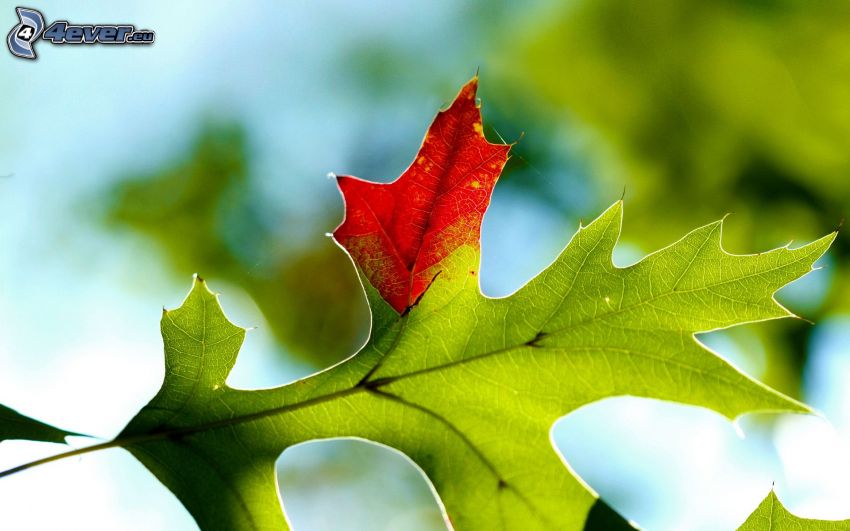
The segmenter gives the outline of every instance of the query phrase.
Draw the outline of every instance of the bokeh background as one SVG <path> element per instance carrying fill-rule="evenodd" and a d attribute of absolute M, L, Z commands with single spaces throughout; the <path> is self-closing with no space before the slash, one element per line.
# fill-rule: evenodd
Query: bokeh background
<path fill-rule="evenodd" d="M 754 252 L 815 238 L 839 227 L 850 201 L 850 3 L 783 0 L 571 1 L 291 2 L 118 4 L 99 0 L 79 4 L 37 2 L 47 19 L 87 23 L 130 22 L 157 33 L 153 47 L 59 47 L 40 42 L 36 63 L 1 54 L 3 85 L 0 161 L 0 402 L 67 429 L 111 439 L 158 388 L 164 371 L 158 325 L 161 308 L 178 306 L 196 271 L 207 277 L 234 322 L 252 328 L 229 383 L 244 388 L 273 386 L 304 376 L 352 353 L 368 335 L 368 310 L 348 257 L 325 236 L 342 218 L 342 202 L 328 171 L 389 182 L 411 161 L 434 113 L 479 69 L 487 136 L 519 141 L 484 221 L 481 287 L 490 296 L 508 295 L 555 258 L 577 226 L 625 194 L 625 224 L 615 261 L 623 266 L 728 212 L 723 242 L 730 252 Z M 649 530 L 730 529 L 742 522 L 773 485 L 789 509 L 807 517 L 850 518 L 850 232 L 844 229 L 818 271 L 779 292 L 779 299 L 806 319 L 763 323 L 700 336 L 701 340 L 750 374 L 816 407 L 823 416 L 749 415 L 733 424 L 703 409 L 621 397 L 586 407 L 555 425 L 552 438 L 576 472 L 621 513 Z M 281 489 L 295 530 L 445 530 L 428 485 L 404 457 L 389 449 L 357 441 L 326 441 L 291 448 L 279 459 Z M 123 450 L 111 450 L 44 466 L 0 481 L 4 529 L 196 529 L 176 499 Z M 0 444 L 1 468 L 60 451 L 54 444 L 13 441 Z M 0 8 L 0 26 L 17 24 L 12 2 Z"/>

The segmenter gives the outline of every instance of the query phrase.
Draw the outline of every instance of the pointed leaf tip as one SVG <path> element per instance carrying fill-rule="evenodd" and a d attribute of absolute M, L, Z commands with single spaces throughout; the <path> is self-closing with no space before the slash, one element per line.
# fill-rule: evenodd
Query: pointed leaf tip
<path fill-rule="evenodd" d="M 821 520 L 798 517 L 787 510 L 776 495 L 772 485 L 772 489 L 756 509 L 738 529 L 738 531 L 841 531 L 850 530 L 850 520 Z"/>
<path fill-rule="evenodd" d="M 11 408 L 0 404 L 0 442 L 7 440 L 29 440 L 65 444 L 65 437 L 72 436 L 88 437 L 88 435 L 63 430 L 26 416 Z"/>

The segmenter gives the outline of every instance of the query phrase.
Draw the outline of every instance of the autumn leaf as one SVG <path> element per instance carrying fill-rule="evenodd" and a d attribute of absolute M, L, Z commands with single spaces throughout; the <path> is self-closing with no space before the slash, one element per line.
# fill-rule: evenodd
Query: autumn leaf
<path fill-rule="evenodd" d="M 752 411 L 808 411 L 807 407 L 760 384 L 702 346 L 694 337 L 699 332 L 792 315 L 772 298 L 777 289 L 808 272 L 833 241 L 834 233 L 798 248 L 785 247 L 754 255 L 732 255 L 721 249 L 722 220 L 697 229 L 671 245 L 624 269 L 612 265 L 612 253 L 620 234 L 623 206 L 619 201 L 576 234 L 555 262 L 516 293 L 500 300 L 483 296 L 478 283 L 480 221 L 509 146 L 489 144 L 481 135 L 474 80 L 462 89 L 456 101 L 436 118 L 413 165 L 394 183 L 380 186 L 349 178 L 339 179 L 347 206 L 345 221 L 334 234 L 354 259 L 372 311 L 372 332 L 366 346 L 344 362 L 302 380 L 273 389 L 239 390 L 226 385 L 246 332 L 226 318 L 216 297 L 199 278 L 181 308 L 163 312 L 166 376 L 161 389 L 114 441 L 98 447 L 125 447 L 177 495 L 203 529 L 286 529 L 277 489 L 274 463 L 284 449 L 309 440 L 353 436 L 397 448 L 419 466 L 435 489 L 448 520 L 457 531 L 615 529 L 629 526 L 571 471 L 551 443 L 550 432 L 558 418 L 605 397 L 628 395 L 668 400 L 709 408 L 731 419 Z"/>
<path fill-rule="evenodd" d="M 740 531 L 839 531 L 850 530 L 850 520 L 830 521 L 800 518 L 790 513 L 782 504 L 772 490 L 758 507 L 737 530 Z"/>
<path fill-rule="evenodd" d="M 481 115 L 476 100 L 477 76 L 464 86 L 450 107 L 439 113 L 428 130 L 415 160 L 396 181 L 389 184 L 374 183 L 347 176 L 338 176 L 338 183 L 345 200 L 345 221 L 334 231 L 334 237 L 350 254 L 368 280 L 388 303 L 400 313 L 414 303 L 441 270 L 440 263 L 462 245 L 479 248 L 481 221 L 489 203 L 493 188 L 507 160 L 510 145 L 489 143 L 484 136 Z"/>

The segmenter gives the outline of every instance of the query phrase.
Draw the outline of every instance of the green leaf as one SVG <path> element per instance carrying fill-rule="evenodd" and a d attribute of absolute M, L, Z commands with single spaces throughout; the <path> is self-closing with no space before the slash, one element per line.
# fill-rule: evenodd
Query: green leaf
<path fill-rule="evenodd" d="M 790 513 L 782 504 L 772 490 L 758 507 L 737 530 L 742 531 L 837 531 L 850 530 L 850 520 L 834 521 L 829 521 L 800 518 Z"/>
<path fill-rule="evenodd" d="M 300 381 L 274 389 L 238 390 L 225 384 L 246 332 L 228 321 L 215 297 L 199 278 L 182 307 L 163 313 L 162 326 L 167 371 L 162 389 L 113 442 L 128 449 L 178 496 L 203 529 L 278 529 L 286 526 L 277 491 L 274 463 L 282 450 L 304 441 L 336 437 L 357 437 L 385 444 L 403 452 L 427 474 L 456 530 L 591 528 L 612 515 L 590 489 L 566 467 L 549 439 L 552 425 L 560 417 L 584 405 L 607 397 L 628 395 L 669 400 L 710 408 L 731 419 L 750 411 L 805 411 L 809 409 L 748 377 L 695 341 L 694 333 L 792 315 L 772 298 L 778 288 L 806 273 L 831 244 L 834 233 L 795 250 L 786 247 L 755 255 L 730 255 L 720 247 L 722 222 L 708 224 L 630 267 L 616 268 L 611 255 L 620 232 L 622 205 L 619 201 L 591 224 L 581 228 L 557 260 L 518 292 L 504 299 L 486 298 L 478 290 L 478 249 L 464 244 L 441 263 L 441 271 L 417 305 L 399 316 L 361 275 L 373 313 L 372 337 L 358 354 L 331 368 Z"/>
<path fill-rule="evenodd" d="M 62 430 L 23 415 L 12 409 L 0 404 L 0 442 L 7 440 L 20 439 L 45 442 L 65 443 L 65 437 L 79 434 Z"/>

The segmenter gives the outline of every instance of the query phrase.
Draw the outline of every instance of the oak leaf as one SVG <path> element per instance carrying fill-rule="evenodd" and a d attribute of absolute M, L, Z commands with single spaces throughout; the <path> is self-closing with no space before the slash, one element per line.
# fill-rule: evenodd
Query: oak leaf
<path fill-rule="evenodd" d="M 578 231 L 555 262 L 513 295 L 498 299 L 484 297 L 478 284 L 480 222 L 509 146 L 491 144 L 483 139 L 473 80 L 462 89 L 456 101 L 436 118 L 416 160 L 398 181 L 385 186 L 346 177 L 339 179 L 347 207 L 345 220 L 334 235 L 353 257 L 372 311 L 372 332 L 366 346 L 343 362 L 302 380 L 273 389 L 241 390 L 226 385 L 246 332 L 226 319 L 216 297 L 199 278 L 181 308 L 163 312 L 166 376 L 161 389 L 108 447 L 125 447 L 177 495 L 203 529 L 286 529 L 277 489 L 274 463 L 284 449 L 309 440 L 353 436 L 397 448 L 419 466 L 435 489 L 450 524 L 458 531 L 614 528 L 629 527 L 572 472 L 552 445 L 550 432 L 557 419 L 589 403 L 609 397 L 627 395 L 668 400 L 709 408 L 731 419 L 751 411 L 808 411 L 807 407 L 760 384 L 702 346 L 695 338 L 696 333 L 792 315 L 772 298 L 777 289 L 808 272 L 833 241 L 834 233 L 796 249 L 785 247 L 754 255 L 732 255 L 721 249 L 722 220 L 704 226 L 627 268 L 614 266 L 611 256 L 621 231 L 622 201 Z"/>

